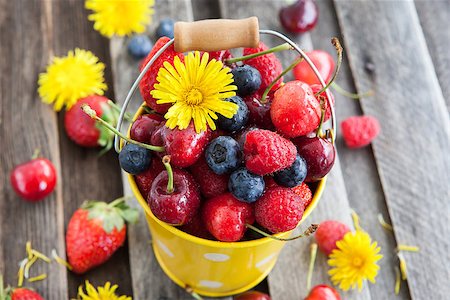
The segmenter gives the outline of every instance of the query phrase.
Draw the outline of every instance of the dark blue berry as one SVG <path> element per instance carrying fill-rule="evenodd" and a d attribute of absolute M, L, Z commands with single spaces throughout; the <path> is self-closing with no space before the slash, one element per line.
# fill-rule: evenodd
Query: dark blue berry
<path fill-rule="evenodd" d="M 134 144 L 126 144 L 119 154 L 119 162 L 122 169 L 127 172 L 134 175 L 141 173 L 146 170 L 150 167 L 152 155 L 150 150 L 144 148 Z"/>
<path fill-rule="evenodd" d="M 260 88 L 261 82 L 261 77 L 260 72 L 256 69 L 248 65 L 243 65 L 232 69 L 231 73 L 233 74 L 234 83 L 238 89 L 237 91 L 238 95 L 243 96 L 251 95 Z"/>
<path fill-rule="evenodd" d="M 236 169 L 241 165 L 242 159 L 242 154 L 241 149 L 239 145 L 236 140 L 231 137 L 227 136 L 219 136 L 210 142 L 205 152 L 206 161 L 211 170 L 215 173 L 220 175 L 223 174 L 228 173 Z"/>
<path fill-rule="evenodd" d="M 219 114 L 218 117 L 217 124 L 219 128 L 225 130 L 229 132 L 235 132 L 240 130 L 245 127 L 248 121 L 249 117 L 249 110 L 247 106 L 241 97 L 237 96 L 233 96 L 224 100 L 225 101 L 234 103 L 238 105 L 238 110 L 231 118 L 227 118 Z"/>
<path fill-rule="evenodd" d="M 229 179 L 228 186 L 229 191 L 239 200 L 250 203 L 255 201 L 262 196 L 265 188 L 265 183 L 263 177 L 252 173 L 244 168 L 242 168 L 232 173 Z"/>
<path fill-rule="evenodd" d="M 156 35 L 158 39 L 164 36 L 165 36 L 171 39 L 174 38 L 174 22 L 172 19 L 166 18 L 162 20 L 161 20 L 156 30 Z"/>
<path fill-rule="evenodd" d="M 150 52 L 153 46 L 153 45 L 149 38 L 145 35 L 135 35 L 129 40 L 128 45 L 128 50 L 131 56 L 132 56 L 137 59 L 141 59 L 147 56 Z"/>
<path fill-rule="evenodd" d="M 307 165 L 306 160 L 297 154 L 294 163 L 289 167 L 285 169 L 279 171 L 275 173 L 273 177 L 276 183 L 283 186 L 288 187 L 294 187 L 300 185 L 304 180 L 307 174 Z"/>

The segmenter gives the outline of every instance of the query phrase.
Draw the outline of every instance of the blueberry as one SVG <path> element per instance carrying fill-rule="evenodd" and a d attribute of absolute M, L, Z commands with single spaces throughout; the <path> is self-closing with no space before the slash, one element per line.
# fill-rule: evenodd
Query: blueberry
<path fill-rule="evenodd" d="M 161 20 L 156 30 L 156 35 L 158 39 L 164 36 L 169 37 L 170 39 L 174 38 L 174 21 L 171 19 L 167 18 L 162 20 Z"/>
<path fill-rule="evenodd" d="M 241 149 L 239 145 L 236 140 L 231 137 L 227 136 L 219 136 L 210 142 L 205 152 L 206 161 L 211 170 L 215 173 L 220 175 L 231 172 L 239 167 L 242 161 L 242 156 Z"/>
<path fill-rule="evenodd" d="M 227 118 L 219 114 L 217 122 L 218 127 L 229 132 L 235 132 L 240 130 L 245 127 L 248 121 L 249 117 L 249 110 L 247 106 L 241 97 L 237 96 L 234 96 L 229 98 L 225 99 L 225 101 L 234 103 L 238 105 L 238 110 L 231 118 Z"/>
<path fill-rule="evenodd" d="M 134 144 L 126 144 L 119 154 L 119 162 L 122 169 L 127 172 L 134 175 L 141 173 L 149 168 L 151 163 L 151 159 L 152 155 L 150 150 L 144 148 Z"/>
<path fill-rule="evenodd" d="M 132 56 L 137 59 L 141 59 L 147 56 L 150 52 L 153 46 L 153 45 L 149 38 L 145 35 L 135 35 L 129 40 L 128 45 L 128 50 L 131 56 Z"/>
<path fill-rule="evenodd" d="M 304 158 L 297 154 L 294 162 L 291 166 L 287 168 L 274 173 L 274 178 L 275 182 L 282 186 L 289 187 L 293 187 L 297 186 L 303 182 L 307 174 L 307 164 Z"/>
<path fill-rule="evenodd" d="M 253 93 L 259 89 L 261 84 L 261 76 L 260 72 L 256 69 L 248 65 L 242 65 L 244 66 L 239 66 L 231 70 L 232 75 L 233 73 L 234 83 L 238 87 L 237 93 L 241 96 L 245 96 L 249 95 Z"/>
<path fill-rule="evenodd" d="M 263 177 L 259 175 L 254 174 L 250 172 L 244 168 L 242 168 L 232 173 L 229 179 L 228 186 L 229 191 L 239 200 L 250 203 L 255 202 L 258 198 L 262 196 L 265 188 L 265 183 Z"/>

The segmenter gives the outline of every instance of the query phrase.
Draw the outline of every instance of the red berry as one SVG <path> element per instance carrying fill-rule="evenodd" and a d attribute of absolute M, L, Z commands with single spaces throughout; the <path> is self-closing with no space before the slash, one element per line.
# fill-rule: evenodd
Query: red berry
<path fill-rule="evenodd" d="M 14 288 L 10 295 L 10 299 L 8 296 L 4 299 L 19 300 L 44 300 L 44 298 L 36 292 L 27 288 Z M 5 296 L 0 294 L 0 297 Z"/>
<path fill-rule="evenodd" d="M 255 68 L 260 72 L 261 76 L 261 84 L 259 89 L 259 93 L 262 94 L 264 91 L 275 79 L 278 76 L 282 73 L 283 69 L 282 65 L 274 53 L 271 53 L 264 55 L 244 61 L 245 63 Z M 248 55 L 268 50 L 268 47 L 264 43 L 260 42 L 259 46 L 256 48 L 244 48 L 243 54 Z M 284 79 L 280 78 L 271 90 L 274 91 L 280 86 Z"/>
<path fill-rule="evenodd" d="M 318 285 L 312 288 L 309 294 L 305 299 L 306 300 L 341 300 L 341 298 L 338 293 L 335 289 L 329 286 L 325 285 L 321 284 L 323 285 Z"/>
<path fill-rule="evenodd" d="M 267 102 L 263 104 L 260 102 L 262 94 L 257 92 L 252 95 L 245 97 L 244 100 L 249 110 L 249 124 L 253 124 L 263 129 L 267 129 L 271 130 L 274 129 L 271 118 L 270 114 L 271 102 L 274 96 L 273 92 L 269 92 Z"/>
<path fill-rule="evenodd" d="M 328 256 L 333 250 L 337 248 L 336 242 L 342 240 L 346 233 L 350 232 L 350 228 L 345 224 L 341 222 L 332 220 L 321 222 L 315 234 L 315 238 L 319 248 L 322 252 Z"/>
<path fill-rule="evenodd" d="M 381 130 L 380 125 L 378 121 L 375 117 L 369 116 L 355 116 L 345 119 L 341 124 L 342 134 L 347 146 L 350 148 L 358 148 L 363 147 L 369 144 L 377 137 Z"/>
<path fill-rule="evenodd" d="M 11 171 L 10 178 L 11 184 L 16 193 L 21 197 L 26 200 L 33 202 L 41 200 L 50 194 L 55 188 L 57 177 L 55 167 L 50 160 L 43 158 L 37 158 L 17 166 Z"/>
<path fill-rule="evenodd" d="M 309 187 L 306 183 L 303 182 L 303 183 L 293 188 L 291 188 L 293 192 L 301 198 L 304 206 L 304 210 L 309 205 L 312 200 L 312 193 Z"/>
<path fill-rule="evenodd" d="M 225 174 L 223 175 L 219 175 L 213 172 L 209 167 L 205 160 L 204 156 L 201 156 L 194 165 L 190 167 L 192 173 L 195 179 L 200 186 L 200 190 L 203 196 L 207 198 L 211 198 L 220 195 L 228 191 L 228 185 L 229 175 Z"/>
<path fill-rule="evenodd" d="M 252 224 L 254 221 L 254 213 L 252 205 L 248 203 L 240 201 L 233 197 L 231 193 L 226 193 L 207 200 L 202 209 L 202 217 L 208 231 L 217 239 L 224 242 L 234 242 L 239 241 L 243 237 L 246 230 L 246 224 Z"/>
<path fill-rule="evenodd" d="M 180 231 L 181 230 L 194 236 L 206 239 L 213 240 L 214 240 L 214 238 L 206 228 L 200 213 L 192 217 L 191 221 L 184 225 L 180 227 Z"/>
<path fill-rule="evenodd" d="M 271 300 L 271 297 L 268 295 L 264 293 L 257 291 L 248 291 L 244 293 L 236 296 L 235 295 L 234 300 Z"/>
<path fill-rule="evenodd" d="M 167 223 L 174 225 L 182 225 L 191 221 L 194 216 L 198 213 L 200 205 L 200 194 L 198 185 L 195 181 L 191 174 L 183 170 L 177 169 L 173 169 L 173 182 L 174 190 L 171 194 L 167 191 L 168 177 L 167 171 L 163 171 L 157 176 L 153 182 L 147 201 L 154 215 L 159 219 Z"/>
<path fill-rule="evenodd" d="M 273 233 L 285 232 L 295 228 L 302 218 L 304 209 L 304 204 L 301 198 L 293 192 L 290 188 L 278 187 L 274 187 L 268 189 L 265 193 L 255 204 L 255 216 L 256 220 L 259 224 Z"/>
<path fill-rule="evenodd" d="M 273 123 L 279 132 L 290 138 L 304 135 L 316 129 L 320 125 L 321 110 L 320 106 L 311 89 L 306 83 L 299 81 L 292 81 L 287 83 L 276 91 L 272 102 L 271 111 L 271 118 Z"/>
<path fill-rule="evenodd" d="M 266 175 L 286 168 L 292 165 L 296 157 L 297 151 L 293 143 L 274 132 L 267 130 L 258 129 L 248 132 L 245 139 L 244 150 L 246 168 L 255 174 L 260 175 Z"/>
<path fill-rule="evenodd" d="M 160 68 L 163 67 L 163 63 L 166 61 L 171 64 L 172 64 L 175 57 L 178 56 L 183 62 L 183 57 L 184 57 L 182 53 L 177 53 L 174 49 L 174 45 L 170 45 L 153 64 L 143 78 L 139 85 L 140 92 L 142 97 L 148 106 L 155 110 L 157 112 L 161 114 L 165 114 L 172 104 L 157 104 L 155 99 L 152 97 L 150 92 L 154 89 L 153 87 L 156 82 L 157 75 Z M 167 37 L 161 37 L 155 44 L 151 51 L 148 55 L 144 60 L 140 67 L 140 72 L 145 66 L 153 57 L 166 43 L 171 40 Z"/>
<path fill-rule="evenodd" d="M 81 106 L 85 104 L 89 105 L 92 109 L 96 111 L 97 115 L 101 118 L 115 126 L 117 113 L 108 104 L 108 98 L 96 95 L 93 95 L 79 100 L 65 113 L 64 122 L 65 130 L 69 138 L 77 144 L 84 147 L 96 147 L 100 146 L 107 147 L 109 142 L 111 144 L 115 134 L 103 127 L 99 127 L 96 121 L 94 120 L 81 110 Z"/>
<path fill-rule="evenodd" d="M 221 50 L 217 51 L 213 51 L 207 53 L 209 53 L 209 60 L 216 59 L 217 61 L 221 61 L 223 62 L 228 59 L 230 59 L 233 57 L 230 51 L 228 50 Z"/>
<path fill-rule="evenodd" d="M 164 119 L 163 117 L 157 114 L 145 114 L 140 116 L 134 121 L 130 130 L 130 137 L 134 140 L 144 143 L 150 143 L 152 133 L 155 131 Z"/>
<path fill-rule="evenodd" d="M 147 199 L 149 193 L 151 188 L 151 186 L 154 180 L 159 174 L 160 173 L 165 170 L 165 168 L 160 158 L 155 156 L 152 158 L 152 162 L 149 168 L 145 171 L 139 174 L 135 175 L 135 180 L 138 187 L 144 199 Z"/>
<path fill-rule="evenodd" d="M 299 0 L 298 1 L 289 6 L 285 7 L 280 10 L 279 17 L 281 23 L 285 30 L 294 33 L 303 33 L 309 31 L 314 28 L 317 22 L 318 18 L 318 8 L 314 0 Z"/>
<path fill-rule="evenodd" d="M 322 50 L 315 50 L 306 53 L 318 70 L 320 74 L 326 83 L 331 79 L 335 66 L 333 58 L 330 54 Z M 310 66 L 304 59 L 293 70 L 293 72 L 295 79 L 299 80 L 311 85 L 314 84 L 320 84 L 319 80 Z"/>
<path fill-rule="evenodd" d="M 331 110 L 326 92 L 325 91 L 321 93 L 320 96 L 323 96 L 325 101 L 324 102 L 325 113 L 324 120 L 325 121 L 329 120 L 331 116 Z M 322 85 L 316 84 L 314 84 L 310 86 L 314 95 L 322 89 Z M 333 106 L 334 107 L 335 100 L 333 95 L 330 90 L 329 92 L 331 96 L 331 103 Z M 319 103 L 320 105 L 320 101 L 321 101 L 318 96 L 315 96 L 317 100 Z"/>

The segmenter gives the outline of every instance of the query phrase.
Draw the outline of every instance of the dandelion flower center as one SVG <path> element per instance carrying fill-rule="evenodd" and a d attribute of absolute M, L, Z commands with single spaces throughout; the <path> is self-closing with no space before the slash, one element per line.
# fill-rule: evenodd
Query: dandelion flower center
<path fill-rule="evenodd" d="M 186 103 L 187 103 L 191 105 L 198 105 L 202 103 L 203 99 L 203 94 L 197 89 L 195 88 L 190 89 L 187 94 L 185 99 Z"/>
<path fill-rule="evenodd" d="M 364 262 L 362 258 L 358 257 L 355 257 L 353 260 L 353 265 L 356 267 L 360 267 L 362 266 Z"/>

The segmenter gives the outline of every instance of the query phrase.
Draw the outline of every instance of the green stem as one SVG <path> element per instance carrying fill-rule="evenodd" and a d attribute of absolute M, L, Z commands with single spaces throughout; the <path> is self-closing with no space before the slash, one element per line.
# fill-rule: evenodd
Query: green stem
<path fill-rule="evenodd" d="M 311 255 L 310 260 L 308 271 L 307 279 L 307 283 L 306 287 L 307 291 L 309 291 L 311 287 L 312 276 L 317 253 L 317 245 L 316 243 L 312 243 L 311 245 L 311 249 L 310 254 Z"/>
<path fill-rule="evenodd" d="M 99 122 L 107 128 L 123 139 L 129 143 L 131 143 L 156 152 L 162 152 L 165 150 L 164 147 L 159 146 L 155 146 L 139 142 L 131 139 L 127 137 L 118 131 L 111 125 L 107 122 L 97 116 L 96 112 L 90 106 L 86 104 L 83 104 L 81 108 L 88 115 L 93 119 L 94 119 Z"/>
<path fill-rule="evenodd" d="M 283 51 L 288 50 L 293 50 L 294 48 L 287 43 L 283 43 L 285 44 L 282 44 L 264 51 L 259 52 L 244 56 L 225 60 L 225 63 L 228 64 L 236 63 L 237 62 L 242 61 L 261 56 L 266 54 Z"/>
<path fill-rule="evenodd" d="M 252 225 L 246 223 L 246 227 L 266 237 L 272 238 L 272 239 L 280 241 L 291 241 L 300 238 L 304 237 L 309 236 L 314 233 L 317 229 L 318 228 L 318 224 L 311 224 L 302 234 L 289 238 L 280 238 L 269 234 L 263 231 Z"/>
<path fill-rule="evenodd" d="M 0 273 L 0 300 L 5 300 L 6 296 L 4 290 L 4 286 L 3 277 Z"/>
<path fill-rule="evenodd" d="M 288 72 L 291 70 L 298 64 L 303 60 L 303 57 L 300 57 L 295 61 L 272 81 L 268 87 L 265 90 L 260 100 L 261 103 L 263 104 L 267 103 L 267 96 L 270 91 L 273 87 L 278 81 L 281 78 Z"/>
<path fill-rule="evenodd" d="M 186 289 L 185 287 L 186 292 L 190 294 L 194 299 L 199 300 L 203 300 L 203 299 L 200 295 L 193 291 L 193 290 L 190 286 L 186 286 Z"/>
<path fill-rule="evenodd" d="M 170 156 L 167 155 L 163 157 L 162 161 L 166 169 L 168 174 L 167 193 L 171 194 L 174 190 L 173 173 L 172 166 L 171 168 L 170 161 Z"/>
<path fill-rule="evenodd" d="M 108 204 L 111 207 L 113 207 L 117 205 L 122 202 L 126 202 L 125 201 L 132 198 L 131 196 L 124 196 L 120 197 L 114 200 Z"/>
<path fill-rule="evenodd" d="M 322 138 L 323 136 L 322 128 L 323 126 L 325 114 L 326 112 L 325 107 L 325 103 L 326 99 L 323 97 L 319 95 L 318 97 L 320 102 L 321 111 L 321 115 L 320 122 L 319 126 L 316 132 L 316 136 Z"/>
<path fill-rule="evenodd" d="M 40 149 L 38 148 L 36 148 L 33 153 L 33 156 L 32 154 L 31 160 L 37 159 L 39 157 L 40 153 Z"/>
<path fill-rule="evenodd" d="M 331 84 L 333 83 L 337 76 L 339 72 L 342 62 L 342 55 L 343 49 L 338 39 L 334 37 L 332 39 L 332 43 L 335 47 L 337 52 L 337 57 L 338 55 L 336 67 L 333 75 L 331 79 L 326 85 L 325 87 L 324 87 L 316 93 L 315 92 L 315 96 L 317 96 L 319 95 L 327 89 L 328 89 Z"/>
<path fill-rule="evenodd" d="M 357 100 L 364 97 L 369 97 L 374 95 L 374 92 L 371 90 L 368 91 L 360 94 L 352 93 L 347 91 L 336 83 L 337 82 L 333 82 L 332 85 L 333 88 L 340 94 L 346 97 L 353 99 L 357 99 Z"/>
<path fill-rule="evenodd" d="M 116 104 L 116 103 L 111 100 L 108 100 L 108 105 L 118 112 L 120 115 L 122 108 Z M 124 114 L 124 118 L 128 121 L 131 122 L 133 121 L 133 117 L 128 113 L 127 112 Z"/>

